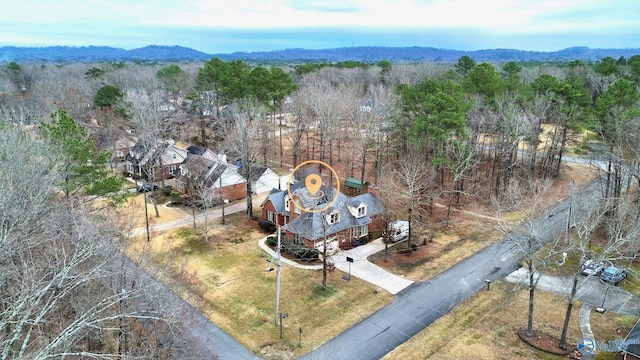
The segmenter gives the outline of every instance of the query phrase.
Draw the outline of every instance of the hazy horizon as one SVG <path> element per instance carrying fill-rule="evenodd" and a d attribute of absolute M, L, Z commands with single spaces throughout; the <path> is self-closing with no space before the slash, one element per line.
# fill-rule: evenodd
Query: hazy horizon
<path fill-rule="evenodd" d="M 273 51 L 293 48 L 322 49 L 368 46 L 397 47 L 428 47 L 468 51 L 488 49 L 515 49 L 529 51 L 556 51 L 571 47 L 585 46 L 591 48 L 640 48 L 640 22 L 636 19 L 640 10 L 640 2 L 618 1 L 610 3 L 591 0 L 542 0 L 535 2 L 520 0 L 498 0 L 490 2 L 471 0 L 367 0 L 269 0 L 221 0 L 214 2 L 203 0 L 189 0 L 178 2 L 143 0 L 132 2 L 123 0 L 101 1 L 59 0 L 52 5 L 49 0 L 28 0 L 5 9 L 0 14 L 0 46 L 108 46 L 130 50 L 150 45 L 183 46 L 209 54 L 243 52 Z"/>

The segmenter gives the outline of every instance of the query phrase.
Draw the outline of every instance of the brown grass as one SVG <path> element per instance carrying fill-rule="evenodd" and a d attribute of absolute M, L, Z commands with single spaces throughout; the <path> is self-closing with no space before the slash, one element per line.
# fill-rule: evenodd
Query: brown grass
<path fill-rule="evenodd" d="M 566 359 L 566 357 L 545 353 L 535 349 L 519 339 L 516 330 L 527 325 L 528 290 L 514 290 L 514 285 L 503 281 L 491 284 L 491 291 L 481 290 L 464 303 L 420 333 L 385 356 L 384 360 L 420 359 Z M 534 314 L 534 329 L 557 338 L 560 337 L 566 309 L 566 302 L 561 296 L 537 290 Z M 610 313 L 600 314 L 592 313 L 591 322 L 593 333 L 598 340 L 624 337 L 631 327 L 623 327 L 630 322 L 625 317 Z M 578 322 L 578 314 L 581 304 L 574 304 L 569 330 L 569 343 L 575 345 L 582 336 Z"/>
<path fill-rule="evenodd" d="M 329 296 L 319 294 L 317 289 L 323 279 L 321 271 L 302 270 L 286 266 L 282 267 L 280 311 L 289 314 L 284 323 L 284 340 L 279 340 L 279 327 L 275 327 L 275 307 L 276 271 L 266 272 L 270 258 L 256 245 L 257 240 L 265 235 L 244 224 L 240 215 L 229 216 L 231 225 L 221 226 L 214 231 L 208 244 L 204 243 L 200 234 L 190 228 L 154 235 L 149 245 L 142 239 L 133 239 L 127 249 L 128 253 L 142 263 L 145 258 L 151 260 L 147 265 L 164 272 L 167 283 L 214 322 L 254 352 L 270 344 L 281 344 L 290 349 L 293 355 L 301 355 L 320 345 L 387 304 L 393 299 L 387 292 L 377 292 L 374 286 L 355 278 L 348 282 L 342 280 L 343 273 L 337 270 L 329 275 L 328 284 L 336 293 Z M 303 329 L 302 348 L 297 348 L 299 327 Z"/>

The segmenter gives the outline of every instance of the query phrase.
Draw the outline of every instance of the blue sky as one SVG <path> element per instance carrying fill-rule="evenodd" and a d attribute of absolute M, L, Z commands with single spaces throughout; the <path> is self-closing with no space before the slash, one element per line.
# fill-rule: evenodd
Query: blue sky
<path fill-rule="evenodd" d="M 640 0 L 405 0 L 149 0 L 24 0 L 0 9 L 0 45 L 29 46 L 67 45 L 72 46 L 103 45 L 130 49 L 151 45 L 181 45 L 211 54 L 241 51 L 249 52 L 299 48 L 316 49 L 357 46 L 424 46 L 463 50 L 510 48 L 525 50 L 552 51 L 574 46 L 588 46 L 592 48 L 640 48 Z"/>

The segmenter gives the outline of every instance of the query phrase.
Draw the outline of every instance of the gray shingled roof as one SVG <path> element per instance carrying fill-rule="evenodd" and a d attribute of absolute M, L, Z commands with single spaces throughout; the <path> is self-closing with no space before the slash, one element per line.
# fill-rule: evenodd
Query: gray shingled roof
<path fill-rule="evenodd" d="M 287 194 L 287 191 L 285 191 L 277 189 L 272 189 L 268 196 L 269 201 L 270 200 L 274 207 L 277 213 L 282 213 L 285 211 L 284 208 L 284 199 Z"/>
<path fill-rule="evenodd" d="M 337 200 L 326 211 L 316 212 L 305 212 L 288 223 L 283 227 L 289 231 L 298 234 L 310 240 L 317 240 L 334 234 L 353 227 L 367 224 L 373 221 L 371 217 L 382 213 L 383 208 L 380 200 L 371 193 L 363 194 L 353 198 L 348 198 L 343 193 L 338 193 Z M 335 188 L 323 185 L 320 190 L 323 192 L 324 196 L 317 197 L 310 193 L 304 186 L 298 185 L 292 192 L 299 194 L 305 208 L 310 209 L 320 209 L 324 207 L 327 201 L 333 199 L 333 195 L 337 191 Z M 358 206 L 363 203 L 367 204 L 367 215 L 357 218 L 350 213 L 347 205 L 354 207 Z M 282 198 L 274 196 L 278 190 L 274 190 L 269 196 L 277 210 L 279 209 L 274 201 L 282 201 L 282 209 L 284 212 L 284 198 L 287 192 L 281 190 Z M 325 219 L 325 216 L 337 211 L 339 214 L 339 221 L 333 224 L 328 224 Z"/>

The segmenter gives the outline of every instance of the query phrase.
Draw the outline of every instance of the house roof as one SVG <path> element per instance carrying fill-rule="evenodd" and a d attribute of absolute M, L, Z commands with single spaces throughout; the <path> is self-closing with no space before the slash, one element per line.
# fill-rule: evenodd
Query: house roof
<path fill-rule="evenodd" d="M 201 156 L 192 154 L 189 154 L 180 166 L 187 171 L 183 176 L 182 171 L 177 175 L 177 179 L 184 183 L 193 183 L 208 187 L 219 187 L 218 181 L 223 177 L 223 183 L 226 180 L 233 182 L 240 183 L 242 178 L 237 172 L 235 166 L 229 164 L 217 162 Z M 231 179 L 237 174 L 238 179 Z M 228 183 L 222 186 L 229 185 Z"/>
<path fill-rule="evenodd" d="M 321 193 L 313 194 L 305 187 L 303 181 L 292 185 L 292 196 L 296 196 L 304 208 L 312 210 L 322 210 L 315 212 L 304 212 L 284 226 L 286 230 L 300 235 L 310 240 L 317 240 L 335 234 L 353 227 L 367 224 L 372 221 L 372 217 L 382 212 L 382 203 L 371 193 L 363 194 L 353 198 L 349 198 L 332 187 L 324 185 L 320 188 Z M 284 212 L 284 199 L 287 191 L 275 189 L 268 195 L 277 212 Z M 349 211 L 349 206 L 357 207 L 363 203 L 367 205 L 367 215 L 359 217 L 355 216 Z M 329 224 L 326 218 L 332 214 L 339 214 L 337 222 Z M 335 202 L 323 211 L 328 202 L 334 199 L 335 194 Z"/>
<path fill-rule="evenodd" d="M 196 145 L 189 145 L 187 149 L 188 154 L 192 154 L 202 156 L 207 150 L 206 148 Z"/>
<path fill-rule="evenodd" d="M 265 201 L 271 201 L 272 204 L 277 213 L 281 213 L 285 212 L 284 205 L 284 200 L 287 194 L 288 194 L 287 191 L 284 191 L 276 189 L 272 189 L 267 198 Z"/>
<path fill-rule="evenodd" d="M 259 179 L 268 169 L 266 166 L 262 165 L 255 165 L 251 167 L 250 181 L 255 181 Z"/>

